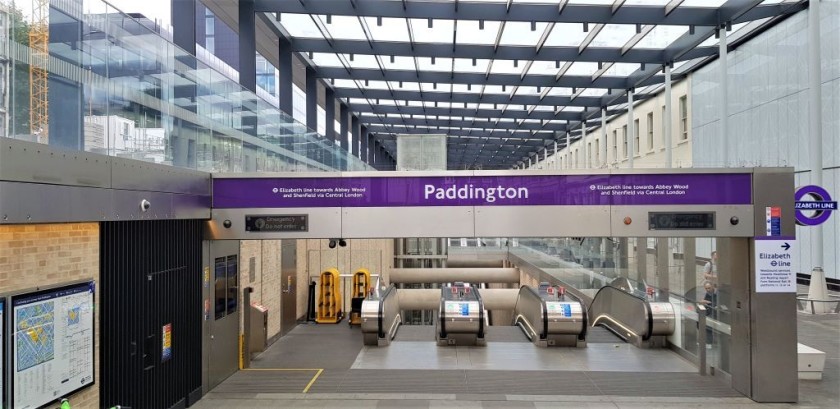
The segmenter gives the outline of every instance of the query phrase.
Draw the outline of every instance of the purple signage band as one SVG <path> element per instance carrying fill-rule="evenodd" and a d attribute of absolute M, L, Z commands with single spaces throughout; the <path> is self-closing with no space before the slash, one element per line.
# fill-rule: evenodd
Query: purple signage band
<path fill-rule="evenodd" d="M 213 208 L 274 208 L 450 206 L 617 205 L 752 205 L 751 174 L 633 174 L 629 175 L 559 175 L 503 176 L 357 177 L 213 179 Z"/>

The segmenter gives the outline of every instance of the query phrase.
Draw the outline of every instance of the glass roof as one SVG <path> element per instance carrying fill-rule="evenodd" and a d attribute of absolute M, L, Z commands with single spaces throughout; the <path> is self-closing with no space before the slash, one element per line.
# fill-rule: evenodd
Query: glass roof
<path fill-rule="evenodd" d="M 509 6 L 518 8 L 518 16 L 509 21 L 462 19 L 464 13 L 452 13 L 455 0 L 416 1 L 415 9 L 433 10 L 433 15 L 450 15 L 454 18 L 432 19 L 406 8 L 403 17 L 379 15 L 369 7 L 353 7 L 367 14 L 351 15 L 328 15 L 314 2 L 303 2 L 280 11 L 279 24 L 293 37 L 325 42 L 315 52 L 299 49 L 314 67 L 345 68 L 353 71 L 335 70 L 341 76 L 330 81 L 355 108 L 377 113 L 376 106 L 411 107 L 413 111 L 454 109 L 481 110 L 485 114 L 463 119 L 472 122 L 475 131 L 495 131 L 501 123 L 508 132 L 524 125 L 534 132 L 533 126 L 580 127 L 580 120 L 567 119 L 584 114 L 591 119 L 598 116 L 601 107 L 634 86 L 640 95 L 661 90 L 661 67 L 666 61 L 673 64 L 672 74 L 678 79 L 706 59 L 716 57 L 718 40 L 713 33 L 719 17 L 732 25 L 728 38 L 737 38 L 756 28 L 759 24 L 750 24 L 751 5 L 742 10 L 720 7 L 728 3 L 737 6 L 745 3 L 731 0 L 567 0 L 565 7 L 609 8 L 612 13 L 592 12 L 592 16 L 621 15 L 615 11 L 623 7 L 662 9 L 645 16 L 646 9 L 624 14 L 619 24 L 610 20 L 572 21 L 560 14 L 556 22 L 522 21 L 523 10 L 536 12 L 534 18 L 546 20 L 537 11 L 548 5 L 560 6 L 556 0 L 513 0 Z M 461 116 L 386 114 L 379 117 L 412 125 L 426 119 L 461 121 Z M 764 0 L 759 6 L 773 12 L 752 13 L 763 18 L 790 8 L 778 6 L 805 2 L 801 0 Z M 508 0 L 462 0 L 460 4 L 488 3 L 488 17 L 500 8 Z M 346 76 L 361 70 L 385 81 L 354 81 Z M 462 135 L 461 127 L 435 126 L 431 128 L 451 131 L 452 136 Z M 673 13 L 672 8 L 683 10 L 718 9 L 714 12 Z M 682 56 L 691 48 L 699 48 L 691 61 Z M 486 118 L 487 110 L 497 110 L 497 118 Z M 652 75 L 658 76 L 641 86 L 635 86 Z M 406 73 L 414 73 L 415 81 L 406 81 Z M 318 10 L 313 14 L 296 14 L 302 10 Z M 493 85 L 485 84 L 484 78 L 492 78 Z M 627 18 L 641 18 L 636 25 Z M 656 68 L 642 71 L 642 64 Z M 438 101 L 445 95 L 453 101 Z M 546 137 L 553 138 L 553 132 L 545 132 Z M 356 5 L 371 0 L 355 0 Z M 397 123 L 384 126 L 396 129 Z M 511 138 L 512 145 L 521 139 Z"/>

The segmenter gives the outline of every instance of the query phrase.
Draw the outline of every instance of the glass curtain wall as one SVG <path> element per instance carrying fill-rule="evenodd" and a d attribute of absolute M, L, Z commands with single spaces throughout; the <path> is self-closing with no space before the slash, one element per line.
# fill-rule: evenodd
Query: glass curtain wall
<path fill-rule="evenodd" d="M 305 171 L 357 171 L 371 168 L 316 132 L 307 128 L 226 76 L 204 64 L 171 43 L 171 34 L 145 18 L 128 16 L 101 0 L 48 0 L 22 1 L 0 0 L 0 15 L 5 23 L 0 34 L 0 61 L 3 65 L 4 117 L 3 137 L 32 141 L 66 149 L 92 152 L 205 171 L 220 172 Z"/>

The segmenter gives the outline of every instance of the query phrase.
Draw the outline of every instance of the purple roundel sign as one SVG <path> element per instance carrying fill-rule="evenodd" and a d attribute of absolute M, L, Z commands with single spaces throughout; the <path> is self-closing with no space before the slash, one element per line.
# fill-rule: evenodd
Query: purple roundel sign
<path fill-rule="evenodd" d="M 828 191 L 819 186 L 813 185 L 808 185 L 798 188 L 795 195 L 795 208 L 796 224 L 803 226 L 815 226 L 823 223 L 829 219 L 832 210 L 837 210 L 837 202 L 833 201 Z M 804 211 L 814 211 L 813 215 L 809 216 L 804 213 Z M 806 196 L 813 200 L 803 201 Z"/>

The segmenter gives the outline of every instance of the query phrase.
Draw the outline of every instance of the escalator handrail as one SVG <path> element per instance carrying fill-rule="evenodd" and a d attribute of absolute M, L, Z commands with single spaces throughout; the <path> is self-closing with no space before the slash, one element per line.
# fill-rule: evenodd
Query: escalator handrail
<path fill-rule="evenodd" d="M 517 301 L 515 305 L 514 311 L 519 311 L 518 307 L 519 301 L 523 291 L 530 294 L 538 300 L 542 308 L 541 318 L 542 322 L 542 334 L 537 334 L 539 337 L 539 339 L 546 339 L 548 335 L 548 318 L 547 309 L 545 301 L 534 288 L 525 285 L 520 287 L 520 292 L 517 298 Z M 529 323 L 529 325 L 533 325 L 533 323 Z"/>
<path fill-rule="evenodd" d="M 593 301 L 590 305 L 590 316 L 591 314 L 592 305 L 595 305 L 595 301 L 603 291 L 614 291 L 636 299 L 642 302 L 643 304 L 646 315 L 647 327 L 646 333 L 642 336 L 642 340 L 648 340 L 652 334 L 653 326 L 652 310 L 647 299 L 640 296 L 634 293 L 629 292 L 617 287 L 608 284 L 600 289 L 593 298 Z"/>
<path fill-rule="evenodd" d="M 379 300 L 378 313 L 378 335 L 381 340 L 386 337 L 384 329 L 383 321 L 384 315 L 384 305 L 387 299 L 392 293 L 396 294 L 396 286 L 392 283 L 385 291 Z"/>
<path fill-rule="evenodd" d="M 478 301 L 479 305 L 479 323 L 478 338 L 483 340 L 484 336 L 484 324 L 485 320 L 484 313 L 484 304 L 482 299 L 480 293 L 476 287 L 472 290 L 475 291 L 475 295 Z"/>

